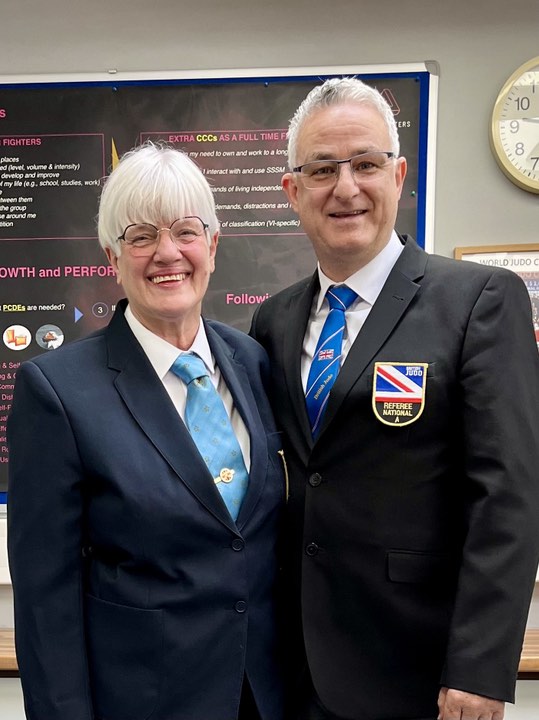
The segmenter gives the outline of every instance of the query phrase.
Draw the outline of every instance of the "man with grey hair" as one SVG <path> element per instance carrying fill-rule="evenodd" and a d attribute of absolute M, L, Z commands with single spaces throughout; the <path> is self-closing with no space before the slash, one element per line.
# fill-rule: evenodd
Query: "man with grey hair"
<path fill-rule="evenodd" d="M 319 264 L 313 275 L 267 300 L 254 315 L 251 334 L 267 348 L 272 366 L 272 401 L 279 425 L 283 428 L 290 489 L 285 536 L 285 576 L 288 580 L 291 698 L 289 717 L 295 720 L 347 719 L 372 720 L 503 720 L 504 701 L 513 701 L 516 674 L 538 558 L 539 468 L 539 358 L 532 327 L 529 296 L 521 279 L 513 272 L 429 255 L 410 238 L 394 231 L 406 171 L 393 115 L 382 96 L 355 78 L 336 78 L 313 89 L 290 122 L 289 169 L 281 184 L 315 249 Z"/>

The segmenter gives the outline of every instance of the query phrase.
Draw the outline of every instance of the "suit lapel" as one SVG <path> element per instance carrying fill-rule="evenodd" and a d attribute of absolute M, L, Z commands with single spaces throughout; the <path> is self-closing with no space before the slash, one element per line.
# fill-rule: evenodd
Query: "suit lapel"
<path fill-rule="evenodd" d="M 348 393 L 385 342 L 405 312 L 420 286 L 416 281 L 423 276 L 428 256 L 413 240 L 406 238 L 406 243 L 379 296 L 372 308 L 362 328 L 351 349 L 331 391 L 323 423 L 319 437 L 323 434 L 324 430 L 331 422 Z"/>
<path fill-rule="evenodd" d="M 295 412 L 300 431 L 301 446 L 296 442 L 298 450 L 302 449 L 308 454 L 313 444 L 313 439 L 305 402 L 305 396 L 301 376 L 301 363 L 304 339 L 310 315 L 313 298 L 319 287 L 318 275 L 316 271 L 309 280 L 290 299 L 289 307 L 284 310 L 284 315 L 286 326 L 284 337 L 283 359 L 284 375 L 291 401 L 291 412 Z"/>
<path fill-rule="evenodd" d="M 125 302 L 121 302 L 106 332 L 109 360 L 109 367 L 118 371 L 114 383 L 133 418 L 179 478 L 208 510 L 233 531 L 234 524 L 187 429 L 182 421 L 162 384 L 143 350 L 133 335 L 124 317 Z"/>

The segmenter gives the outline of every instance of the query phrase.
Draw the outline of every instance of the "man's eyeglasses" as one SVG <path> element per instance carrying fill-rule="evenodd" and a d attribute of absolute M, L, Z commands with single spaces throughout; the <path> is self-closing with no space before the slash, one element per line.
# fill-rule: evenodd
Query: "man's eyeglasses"
<path fill-rule="evenodd" d="M 160 233 L 166 230 L 170 232 L 171 239 L 180 250 L 185 248 L 204 235 L 209 226 L 197 216 L 190 216 L 175 220 L 169 227 L 159 228 L 149 223 L 131 224 L 127 226 L 122 234 L 117 238 L 125 244 L 135 256 L 148 256 L 153 254 L 156 250 L 160 240 Z"/>
<path fill-rule="evenodd" d="M 329 188 L 334 186 L 338 179 L 341 165 L 349 163 L 353 178 L 359 184 L 368 183 L 379 179 L 389 165 L 389 161 L 395 157 L 395 153 L 383 151 L 373 151 L 359 154 L 343 160 L 320 160 L 309 162 L 294 168 L 293 172 L 300 174 L 304 185 L 307 189 Z"/>

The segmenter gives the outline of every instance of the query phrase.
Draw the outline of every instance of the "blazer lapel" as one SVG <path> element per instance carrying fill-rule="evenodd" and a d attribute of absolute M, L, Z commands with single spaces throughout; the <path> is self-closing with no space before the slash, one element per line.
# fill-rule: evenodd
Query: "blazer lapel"
<path fill-rule="evenodd" d="M 124 317 L 125 302 L 122 301 L 106 331 L 106 335 L 109 357 L 109 367 L 118 371 L 114 384 L 134 419 L 180 479 L 206 508 L 233 531 L 234 524 L 188 431 L 178 414 L 146 355 L 132 333 Z"/>
<path fill-rule="evenodd" d="M 313 298 L 319 287 L 318 275 L 316 271 L 307 282 L 291 297 L 289 305 L 283 312 L 286 324 L 284 336 L 283 361 L 285 382 L 286 382 L 291 403 L 290 411 L 295 413 L 300 432 L 300 438 L 296 439 L 297 450 L 301 451 L 302 447 L 306 458 L 313 445 L 313 439 L 305 402 L 305 396 L 301 376 L 301 363 L 304 338 L 310 315 Z M 297 441 L 301 440 L 301 446 Z"/>
<path fill-rule="evenodd" d="M 396 326 L 420 287 L 416 281 L 423 276 L 428 256 L 412 239 L 405 237 L 405 246 L 367 318 L 347 357 L 345 362 L 332 388 L 319 437 L 323 434 L 325 428 L 331 422 L 348 393 Z"/>
<path fill-rule="evenodd" d="M 235 349 L 220 336 L 216 327 L 204 322 L 209 344 L 213 355 L 233 399 L 234 405 L 240 414 L 250 436 L 250 460 L 249 485 L 236 522 L 238 529 L 244 526 L 259 499 L 265 483 L 267 473 L 268 453 L 266 437 L 266 432 L 257 409 L 257 404 L 245 367 L 234 359 Z"/>

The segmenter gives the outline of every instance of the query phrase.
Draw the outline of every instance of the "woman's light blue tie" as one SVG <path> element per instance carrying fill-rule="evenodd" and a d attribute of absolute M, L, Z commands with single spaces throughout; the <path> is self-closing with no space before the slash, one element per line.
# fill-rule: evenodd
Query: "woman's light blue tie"
<path fill-rule="evenodd" d="M 341 366 L 342 342 L 346 324 L 345 319 L 345 312 L 358 296 L 353 290 L 344 285 L 339 287 L 331 286 L 325 295 L 330 307 L 330 311 L 322 329 L 316 348 L 309 373 L 306 390 L 306 405 L 313 435 L 315 439 L 321 427 L 323 416 L 329 396 L 331 388 L 334 383 Z"/>
<path fill-rule="evenodd" d="M 236 520 L 247 488 L 248 476 L 240 447 L 222 400 L 210 379 L 204 362 L 197 354 L 185 353 L 179 356 L 171 367 L 172 372 L 182 379 L 187 384 L 187 397 L 185 415 L 185 421 L 191 435 L 214 480 L 233 519 Z"/>

